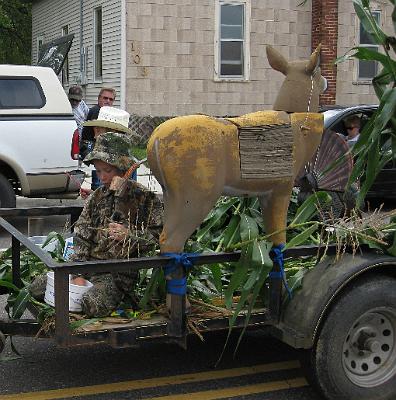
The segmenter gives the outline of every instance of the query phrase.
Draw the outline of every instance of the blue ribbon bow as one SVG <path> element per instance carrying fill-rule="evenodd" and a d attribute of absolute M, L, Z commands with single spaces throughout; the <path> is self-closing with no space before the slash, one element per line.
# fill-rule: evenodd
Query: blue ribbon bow
<path fill-rule="evenodd" d="M 172 274 L 172 272 L 175 272 L 179 266 L 182 266 L 186 272 L 192 268 L 194 264 L 193 260 L 190 259 L 200 255 L 197 253 L 162 253 L 163 256 L 170 257 L 171 259 L 168 264 L 164 268 L 164 272 L 166 277 Z M 167 293 L 178 295 L 182 296 L 186 294 L 187 290 L 187 280 L 186 275 L 182 278 L 177 279 L 173 278 L 166 281 L 166 285 Z"/>
<path fill-rule="evenodd" d="M 282 279 L 282 281 L 288 294 L 289 299 L 291 299 L 292 295 L 292 293 L 287 283 L 284 268 L 284 258 L 283 253 L 282 251 L 285 246 L 284 244 L 279 244 L 281 245 L 275 246 L 270 250 L 273 252 L 273 262 L 277 263 L 280 267 L 280 271 L 273 271 L 269 273 L 269 277 L 273 279 Z"/>

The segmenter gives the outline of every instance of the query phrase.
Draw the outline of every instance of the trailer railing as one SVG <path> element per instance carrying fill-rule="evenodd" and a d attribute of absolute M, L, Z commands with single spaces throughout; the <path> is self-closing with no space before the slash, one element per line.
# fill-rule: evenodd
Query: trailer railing
<path fill-rule="evenodd" d="M 72 228 L 83 207 L 73 206 L 61 206 L 59 207 L 45 207 L 10 209 L 0 209 L 0 226 L 10 234 L 12 247 L 12 275 L 13 283 L 18 287 L 22 287 L 20 264 L 20 252 L 22 245 L 35 255 L 50 269 L 54 271 L 55 291 L 55 339 L 59 346 L 71 346 L 90 342 L 109 341 L 108 332 L 96 332 L 92 335 L 74 334 L 71 330 L 69 322 L 69 274 L 135 271 L 140 269 L 161 268 L 169 264 L 170 258 L 165 256 L 146 257 L 127 259 L 66 262 L 61 263 L 52 258 L 50 254 L 35 244 L 5 219 L 11 217 L 29 217 L 63 215 L 70 215 Z M 171 307 L 168 321 L 157 326 L 134 326 L 134 337 L 162 336 L 177 342 L 185 348 L 186 333 L 185 295 L 172 295 Z M 251 317 L 250 324 L 276 324 L 279 320 L 281 310 L 282 292 L 282 283 L 280 279 L 270 279 L 270 294 L 268 312 L 259 313 Z M 226 253 L 202 254 L 194 258 L 194 266 L 214 263 L 235 262 L 240 259 L 240 251 Z M 8 327 L 8 331 L 17 334 L 37 333 L 40 325 L 34 320 L 12 321 L 12 328 Z M 285 251 L 285 258 L 314 255 L 318 254 L 318 246 L 304 246 Z M 207 320 L 208 330 L 224 329 L 228 326 L 227 317 L 211 322 Z M 133 343 L 133 338 L 128 341 L 129 331 L 120 329 L 117 333 L 117 338 L 113 338 L 113 343 Z M 180 266 L 175 274 L 177 278 L 184 277 L 186 272 Z M 237 321 L 236 326 L 243 326 L 243 315 Z M 280 271 L 280 266 L 274 263 L 273 271 Z"/>

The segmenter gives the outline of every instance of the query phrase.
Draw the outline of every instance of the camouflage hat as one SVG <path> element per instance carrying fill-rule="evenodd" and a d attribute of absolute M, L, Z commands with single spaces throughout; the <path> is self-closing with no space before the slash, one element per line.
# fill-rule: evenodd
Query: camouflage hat
<path fill-rule="evenodd" d="M 101 160 L 124 171 L 128 170 L 137 160 L 132 154 L 133 142 L 131 137 L 122 133 L 112 132 L 107 132 L 98 136 L 93 150 L 84 158 L 84 162 L 88 165 L 92 164 L 94 160 Z"/>

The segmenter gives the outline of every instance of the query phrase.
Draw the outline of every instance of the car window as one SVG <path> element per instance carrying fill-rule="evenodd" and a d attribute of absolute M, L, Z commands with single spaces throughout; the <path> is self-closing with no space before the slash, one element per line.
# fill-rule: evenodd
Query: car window
<path fill-rule="evenodd" d="M 4 93 L 5 95 L 0 97 L 0 109 L 23 108 L 40 108 L 44 106 L 45 102 L 45 97 L 40 84 L 37 79 L 28 77 L 26 78 L 15 77 L 11 78 L 0 78 L 0 93 Z"/>

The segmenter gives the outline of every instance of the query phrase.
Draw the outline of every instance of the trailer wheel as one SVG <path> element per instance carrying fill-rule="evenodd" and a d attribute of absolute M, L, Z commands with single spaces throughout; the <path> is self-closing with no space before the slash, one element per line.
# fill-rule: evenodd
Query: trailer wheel
<path fill-rule="evenodd" d="M 8 180 L 4 175 L 0 174 L 0 208 L 12 208 L 16 206 L 16 197 L 12 186 Z"/>
<path fill-rule="evenodd" d="M 5 346 L 6 338 L 4 334 L 0 331 L 0 355 L 3 351 Z"/>
<path fill-rule="evenodd" d="M 310 354 L 310 379 L 328 399 L 347 400 L 395 400 L 396 394 L 396 280 L 385 276 L 371 276 L 370 279 L 360 280 L 350 287 L 347 291 L 337 302 L 330 312 L 321 330 L 315 347 Z"/>

